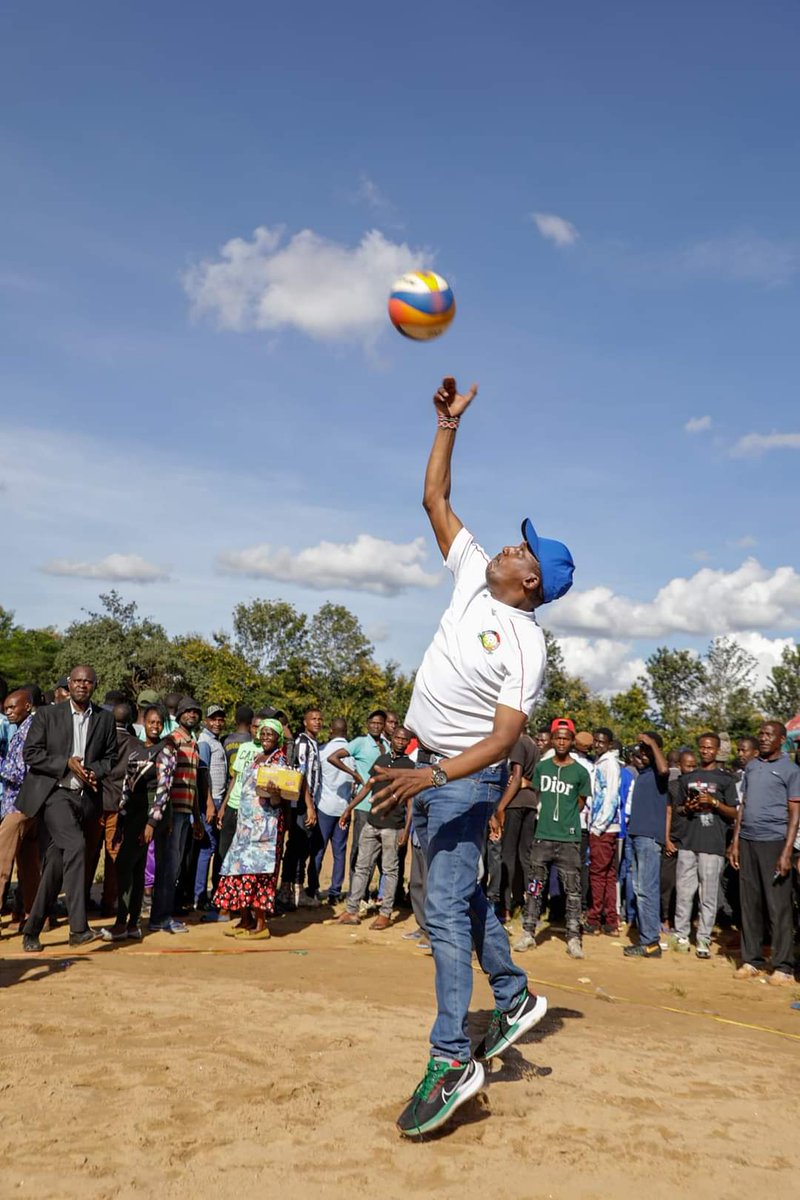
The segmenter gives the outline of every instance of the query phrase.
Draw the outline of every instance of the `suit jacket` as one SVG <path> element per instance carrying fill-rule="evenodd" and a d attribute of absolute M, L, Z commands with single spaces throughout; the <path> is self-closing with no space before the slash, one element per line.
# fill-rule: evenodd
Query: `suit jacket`
<path fill-rule="evenodd" d="M 73 738 L 73 724 L 71 706 L 69 700 L 38 709 L 33 718 L 23 752 L 27 773 L 16 802 L 18 809 L 29 817 L 35 816 L 66 774 L 68 759 L 72 756 Z M 93 770 L 100 782 L 110 772 L 117 758 L 117 743 L 114 718 L 111 713 L 93 705 L 88 727 L 84 762 L 85 768 Z M 99 783 L 98 798 L 103 784 Z"/>

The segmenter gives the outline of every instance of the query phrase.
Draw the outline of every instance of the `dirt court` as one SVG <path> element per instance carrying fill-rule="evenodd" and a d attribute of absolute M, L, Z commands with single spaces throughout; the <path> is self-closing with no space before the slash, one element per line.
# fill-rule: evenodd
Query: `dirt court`
<path fill-rule="evenodd" d="M 274 939 L 245 947 L 223 936 L 224 924 L 196 927 L 186 936 L 153 935 L 142 943 L 69 952 L 65 929 L 47 934 L 44 956 L 22 956 L 18 937 L 0 941 L 3 1027 L 0 1091 L 0 1196 L 95 1200 L 108 1197 L 227 1198 L 275 1194 L 304 1199 L 514 1198 L 740 1197 L 796 1195 L 800 1155 L 796 1102 L 800 1046 L 800 1013 L 789 1008 L 798 991 L 734 981 L 732 964 L 719 953 L 709 964 L 672 953 L 655 962 L 623 961 L 620 941 L 588 938 L 584 962 L 568 960 L 558 934 L 520 958 L 551 1005 L 545 1022 L 494 1064 L 485 1091 L 459 1111 L 452 1124 L 420 1145 L 401 1141 L 392 1122 L 424 1070 L 433 1003 L 433 960 L 400 936 L 412 927 L 410 916 L 382 934 L 330 926 L 327 908 L 274 922 Z M 490 990 L 476 969 L 473 1009 L 476 1034 L 489 1018 Z"/>

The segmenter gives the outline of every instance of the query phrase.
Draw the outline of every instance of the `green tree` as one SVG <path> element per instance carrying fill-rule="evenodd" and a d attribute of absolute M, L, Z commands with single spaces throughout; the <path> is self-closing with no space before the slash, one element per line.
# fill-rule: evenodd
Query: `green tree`
<path fill-rule="evenodd" d="M 755 679 L 757 668 L 757 659 L 732 638 L 719 636 L 710 643 L 704 662 L 705 677 L 701 721 L 714 731 L 726 731 L 735 739 L 751 732 L 758 716 L 755 692 Z"/>
<path fill-rule="evenodd" d="M 125 603 L 116 590 L 99 596 L 102 608 L 101 612 L 89 612 L 84 620 L 74 621 L 66 630 L 55 659 L 55 668 L 58 674 L 66 674 L 77 664 L 93 665 L 98 677 L 98 691 L 100 695 L 111 688 L 124 690 L 131 698 L 144 687 L 150 687 L 162 692 L 181 689 L 184 685 L 181 659 L 177 649 L 160 624 L 138 616 L 136 602 Z"/>
<path fill-rule="evenodd" d="M 367 713 L 379 702 L 384 686 L 384 678 L 373 657 L 373 648 L 356 617 L 345 606 L 326 603 L 314 615 L 309 623 L 307 653 L 310 686 L 327 719 L 335 715 L 344 716 L 350 723 L 363 727 Z"/>
<path fill-rule="evenodd" d="M 175 638 L 175 646 L 187 692 L 204 705 L 215 702 L 224 706 L 230 720 L 237 704 L 246 699 L 256 708 L 268 705 L 270 691 L 268 681 L 254 669 L 233 646 L 226 634 L 218 633 L 213 635 L 211 642 L 196 634 Z"/>
<path fill-rule="evenodd" d="M 11 687 L 30 682 L 36 683 L 46 690 L 55 682 L 57 675 L 55 664 L 60 645 L 60 638 L 52 628 L 27 629 L 14 623 L 14 614 L 0 607 L 0 672 Z"/>
<path fill-rule="evenodd" d="M 759 697 L 765 715 L 787 721 L 800 711 L 800 644 L 784 647 L 780 663 L 772 668 L 769 681 Z"/>
<path fill-rule="evenodd" d="M 688 650 L 674 650 L 660 646 L 646 662 L 645 685 L 654 708 L 656 723 L 665 731 L 669 744 L 674 745 L 689 739 L 696 730 L 697 723 L 703 701 L 703 693 L 706 677 L 703 663 Z"/>
<path fill-rule="evenodd" d="M 286 669 L 293 661 L 304 657 L 308 623 L 305 614 L 299 613 L 291 603 L 279 600 L 275 601 L 258 599 L 247 604 L 241 603 L 236 606 L 233 613 L 234 641 L 235 648 L 255 671 L 264 676 L 269 676 Z"/>
<path fill-rule="evenodd" d="M 593 694 L 584 680 L 569 673 L 565 667 L 561 648 L 555 636 L 548 630 L 544 630 L 547 658 L 544 686 L 539 699 L 531 715 L 528 726 L 532 730 L 550 723 L 555 717 L 566 716 L 572 717 L 577 729 L 590 730 L 600 725 L 608 725 L 610 720 L 609 708 L 605 701 Z"/>
<path fill-rule="evenodd" d="M 640 683 L 634 683 L 627 691 L 616 694 L 611 698 L 610 705 L 611 724 L 619 740 L 625 745 L 629 745 L 636 741 L 640 733 L 646 731 L 653 722 L 648 710 L 648 695 Z"/>
<path fill-rule="evenodd" d="M 382 684 L 378 694 L 380 699 L 380 705 L 398 714 L 402 721 L 405 716 L 409 705 L 414 684 L 415 673 L 407 674 L 403 673 L 396 662 L 389 660 L 382 668 Z"/>

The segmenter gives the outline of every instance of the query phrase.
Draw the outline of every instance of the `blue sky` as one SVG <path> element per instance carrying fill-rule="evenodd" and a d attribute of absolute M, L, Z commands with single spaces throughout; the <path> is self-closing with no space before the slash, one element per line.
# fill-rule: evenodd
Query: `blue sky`
<path fill-rule="evenodd" d="M 283 597 L 310 611 L 329 598 L 349 605 L 376 639 L 377 655 L 416 665 L 448 594 L 418 500 L 432 426 L 430 396 L 443 373 L 481 384 L 458 440 L 454 507 L 489 548 L 517 539 L 522 515 L 571 546 L 578 566 L 573 594 L 540 615 L 563 638 L 569 664 L 604 689 L 626 685 L 656 643 L 702 648 L 715 633 L 734 633 L 768 665 L 800 628 L 800 589 L 792 521 L 797 501 L 800 235 L 799 10 L 794 3 L 437 4 L 420 13 L 366 5 L 193 4 L 5 6 L 0 17 L 0 212 L 0 544 L 4 565 L 0 599 L 23 623 L 64 625 L 112 584 L 173 631 L 226 628 L 235 602 L 257 596 Z M 459 311 L 452 329 L 435 344 L 413 345 L 392 332 L 383 305 L 390 281 L 409 266 L 438 269 L 454 285 Z"/>

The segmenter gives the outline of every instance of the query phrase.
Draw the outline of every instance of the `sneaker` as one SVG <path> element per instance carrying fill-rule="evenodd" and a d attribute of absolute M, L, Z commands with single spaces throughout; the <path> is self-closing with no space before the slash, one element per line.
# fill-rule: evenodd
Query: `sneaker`
<path fill-rule="evenodd" d="M 69 946 L 82 946 L 98 940 L 98 934 L 93 930 L 88 928 L 78 933 L 70 933 L 69 938 Z"/>
<path fill-rule="evenodd" d="M 474 1051 L 475 1058 L 484 1060 L 497 1056 L 512 1045 L 528 1030 L 540 1022 L 547 1012 L 547 998 L 530 994 L 526 988 L 517 997 L 511 1009 L 504 1013 L 496 1009 L 492 1014 L 487 1031 Z"/>
<path fill-rule="evenodd" d="M 698 937 L 696 948 L 696 957 L 700 959 L 711 959 L 710 939 L 702 938 Z"/>
<path fill-rule="evenodd" d="M 430 952 L 431 950 L 431 946 L 429 942 L 423 937 L 418 940 L 416 944 L 417 948 L 423 951 Z"/>
<path fill-rule="evenodd" d="M 143 933 L 141 927 L 137 926 L 135 927 L 131 927 L 127 929 L 126 934 L 127 939 L 137 941 L 143 941 Z"/>
<path fill-rule="evenodd" d="M 173 918 L 159 924 L 150 923 L 148 927 L 148 932 L 152 933 L 165 932 L 172 934 L 185 933 L 189 933 L 189 927 L 183 922 Z"/>
<path fill-rule="evenodd" d="M 301 889 L 297 903 L 297 907 L 302 907 L 315 908 L 320 906 L 320 901 L 316 895 L 309 894 L 305 889 Z"/>
<path fill-rule="evenodd" d="M 420 940 L 423 936 L 423 931 L 418 928 L 414 930 L 406 932 L 401 935 L 403 940 Z"/>
<path fill-rule="evenodd" d="M 601 928 L 601 934 L 612 937 L 620 937 L 620 930 L 618 925 L 604 924 Z"/>
<path fill-rule="evenodd" d="M 515 952 L 524 952 L 530 949 L 536 948 L 536 942 L 533 933 L 523 930 L 521 935 L 514 944 L 513 948 Z"/>
<path fill-rule="evenodd" d="M 116 931 L 112 928 L 106 927 L 102 927 L 99 931 L 99 935 L 102 940 L 106 942 L 115 942 L 127 940 L 127 930 Z"/>
<path fill-rule="evenodd" d="M 432 1131 L 447 1121 L 460 1105 L 477 1093 L 483 1085 L 485 1076 L 482 1065 L 473 1059 L 465 1063 L 432 1057 L 422 1080 L 415 1090 L 408 1104 L 398 1119 L 397 1126 L 401 1133 L 408 1137 L 417 1137 Z"/>
<path fill-rule="evenodd" d="M 601 932 L 601 927 L 597 924 L 587 921 L 585 921 L 583 926 L 585 934 L 592 936 L 599 935 Z"/>
<path fill-rule="evenodd" d="M 675 934 L 669 939 L 669 948 L 674 951 L 678 952 L 689 953 L 690 949 L 690 945 L 689 938 Z"/>
<path fill-rule="evenodd" d="M 43 951 L 44 947 L 37 935 L 33 935 L 23 934 L 22 941 L 22 948 L 25 953 L 39 953 Z"/>
<path fill-rule="evenodd" d="M 763 978 L 767 975 L 765 971 L 757 968 L 751 963 L 744 963 L 735 971 L 734 978 L 747 980 L 759 978 Z"/>
<path fill-rule="evenodd" d="M 793 974 L 785 971 L 774 970 L 768 979 L 768 983 L 772 986 L 794 986 L 795 979 Z"/>
<path fill-rule="evenodd" d="M 627 957 L 636 958 L 660 958 L 662 955 L 662 949 L 659 943 L 646 946 L 640 943 L 639 944 L 626 946 L 623 950 L 623 954 Z"/>
<path fill-rule="evenodd" d="M 584 959 L 584 954 L 580 938 L 576 937 L 570 937 L 567 941 L 566 952 L 572 959 Z"/>

